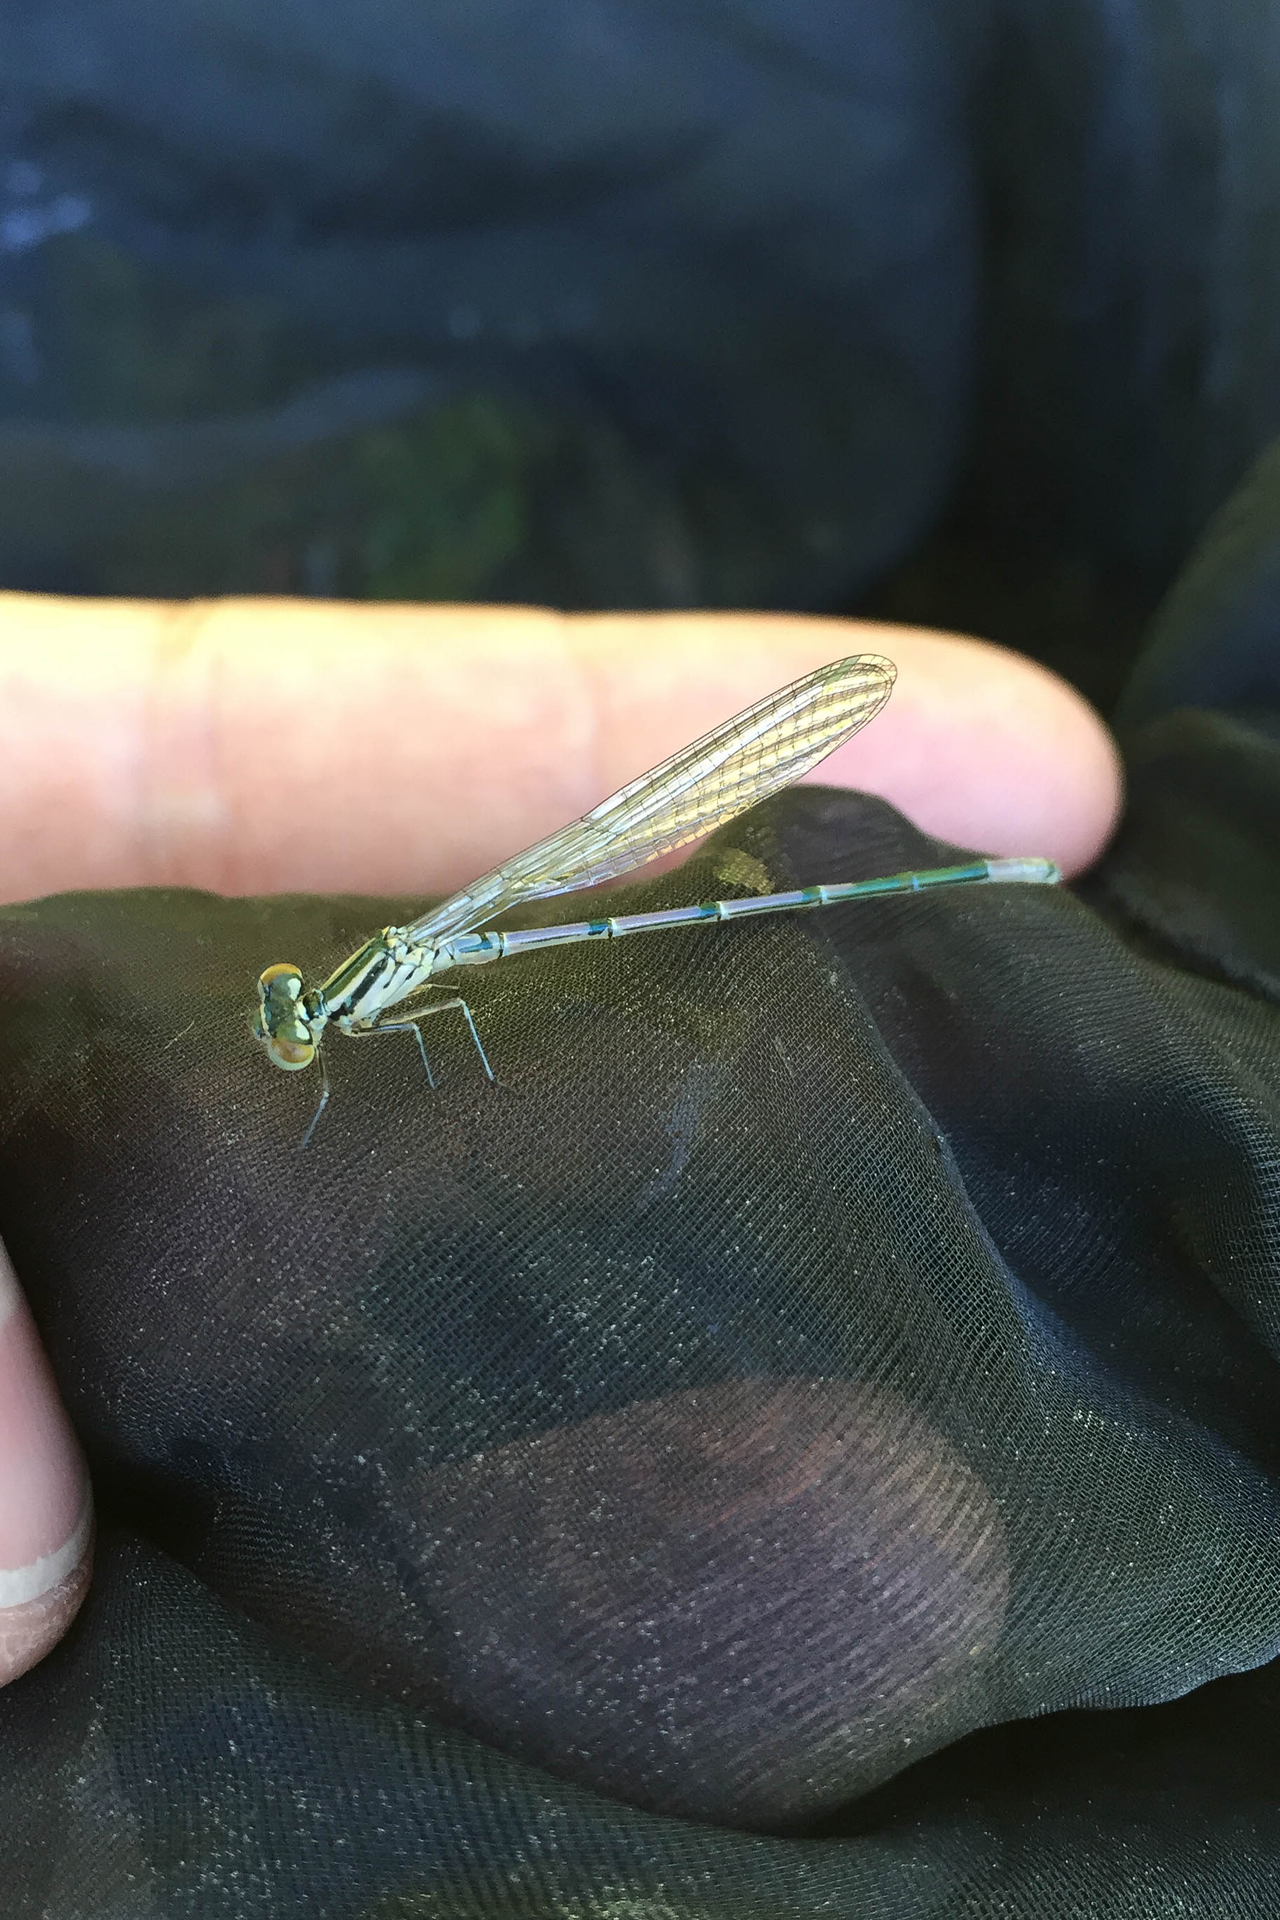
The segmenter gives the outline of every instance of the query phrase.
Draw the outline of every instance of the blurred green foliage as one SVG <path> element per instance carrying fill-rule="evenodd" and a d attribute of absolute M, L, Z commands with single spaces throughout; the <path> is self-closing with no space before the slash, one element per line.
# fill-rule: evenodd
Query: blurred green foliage
<path fill-rule="evenodd" d="M 292 401 L 354 371 L 339 348 L 289 323 L 269 300 L 211 298 L 90 233 L 72 233 L 48 245 L 39 380 L 9 394 L 15 418 L 145 434 L 220 421 L 245 423 L 245 455 L 217 480 L 171 487 L 102 480 L 54 452 L 38 482 L 0 486 L 0 550 L 27 551 L 47 526 L 53 587 L 66 564 L 87 592 L 170 597 L 267 593 L 410 601 L 520 601 L 574 608 L 774 605 L 803 565 L 814 531 L 789 522 L 739 470 L 637 441 L 606 412 L 477 383 L 378 427 L 322 429 L 307 445 L 264 454 L 261 428 Z M 944 522 L 849 610 L 889 620 L 966 627 L 1038 654 L 1105 701 L 1113 696 L 1147 609 L 1110 581 L 1018 552 L 995 555 L 969 529 Z M 846 532 L 833 522 L 821 536 L 837 552 Z M 32 473 L 20 448 L 14 474 Z"/>
<path fill-rule="evenodd" d="M 759 604 L 770 600 L 805 544 L 802 529 L 784 524 L 747 477 L 716 461 L 639 444 L 617 420 L 588 405 L 529 397 L 479 380 L 387 425 L 315 435 L 310 445 L 264 453 L 253 432 L 299 396 L 322 392 L 325 382 L 372 369 L 286 321 L 269 300 L 211 298 L 92 234 L 63 235 L 45 249 L 46 293 L 40 335 L 43 378 L 13 400 L 17 418 L 81 428 L 169 431 L 221 420 L 245 425 L 246 456 L 216 479 L 170 486 L 140 483 L 127 471 L 100 486 L 51 435 L 39 495 L 0 506 L 0 555 L 30 546 L 32 513 L 46 530 L 53 586 L 63 566 L 85 591 L 163 596 L 276 593 L 410 600 L 524 600 L 574 607 L 644 607 Z M 392 365 L 415 364 L 415 356 L 388 354 Z"/>
<path fill-rule="evenodd" d="M 411 426 L 376 430 L 357 436 L 351 451 L 350 475 L 353 501 L 359 503 L 359 550 L 365 593 L 374 598 L 433 601 L 470 599 L 483 592 L 527 546 L 532 528 L 528 502 L 541 424 L 524 409 L 485 393 L 461 398 Z"/>
<path fill-rule="evenodd" d="M 694 471 L 659 477 L 612 423 L 576 414 L 559 414 L 507 393 L 480 391 L 460 394 L 407 419 L 263 462 L 225 482 L 149 499 L 123 530 L 101 545 L 94 566 L 103 592 L 170 596 L 262 592 L 423 601 L 492 599 L 541 602 L 568 607 L 647 607 L 760 603 L 792 556 L 784 529 L 769 526 L 763 504 L 723 475 Z"/>
<path fill-rule="evenodd" d="M 59 237 L 46 248 L 48 323 L 40 330 L 50 379 L 70 417 L 84 424 L 138 424 L 194 420 L 213 414 L 245 413 L 277 402 L 300 382 L 323 376 L 335 364 L 298 330 L 285 325 L 273 302 L 263 299 L 216 299 L 149 270 L 137 258 L 96 235 L 76 233 Z"/>

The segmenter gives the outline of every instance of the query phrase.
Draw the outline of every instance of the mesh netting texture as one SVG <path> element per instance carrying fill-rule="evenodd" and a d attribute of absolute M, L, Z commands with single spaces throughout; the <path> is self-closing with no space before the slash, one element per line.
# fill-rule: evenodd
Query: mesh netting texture
<path fill-rule="evenodd" d="M 49 1916 L 772 1915 L 1253 1915 L 1280 1912 L 1274 1711 L 1280 1608 L 1280 1451 L 1275 1418 L 1280 1307 L 1280 919 L 1274 884 L 1280 745 L 1274 710 L 1251 709 L 1161 712 L 1130 737 L 1127 825 L 1085 888 L 979 888 L 546 953 L 483 970 L 467 988 L 499 1084 L 490 1087 L 456 1015 L 429 1023 L 434 1093 L 407 1038 L 329 1047 L 334 1098 L 305 1153 L 314 1076 L 272 1074 L 247 1029 L 257 971 L 287 957 L 314 974 L 417 901 L 229 901 L 182 892 L 68 896 L 0 913 L 0 1220 L 94 1470 L 102 1524 L 95 1586 L 66 1643 L 0 1698 L 0 1813 L 10 1914 Z M 627 910 L 936 864 L 949 856 L 879 801 L 814 787 L 785 794 L 720 831 L 684 868 L 612 896 Z"/>

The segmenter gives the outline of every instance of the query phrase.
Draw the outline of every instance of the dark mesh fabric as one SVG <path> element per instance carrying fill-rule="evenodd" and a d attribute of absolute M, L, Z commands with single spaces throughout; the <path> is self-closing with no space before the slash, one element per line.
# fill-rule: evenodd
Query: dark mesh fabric
<path fill-rule="evenodd" d="M 0 914 L 0 1220 L 92 1461 L 104 1524 L 96 1585 L 65 1645 L 0 1697 L 0 1818 L 10 1914 L 53 1920 L 419 1916 L 1125 1916 L 1280 1914 L 1276 1658 L 1280 1633 L 1280 1100 L 1279 719 L 1256 647 L 1249 707 L 1153 710 L 1129 739 L 1130 813 L 1109 858 L 1080 889 L 977 889 L 542 954 L 468 976 L 477 1022 L 500 1079 L 491 1090 L 456 1015 L 429 1024 L 435 1094 L 404 1036 L 330 1048 L 334 1098 L 308 1152 L 297 1148 L 318 1087 L 272 1071 L 246 1032 L 255 974 L 274 959 L 321 969 L 412 901 L 227 901 L 181 892 L 64 897 Z M 728 827 L 684 868 L 619 896 L 625 909 L 879 873 L 948 857 L 881 802 L 810 787 Z M 1183 623 L 1196 595 L 1170 606 L 1156 641 L 1175 662 L 1195 653 Z"/>

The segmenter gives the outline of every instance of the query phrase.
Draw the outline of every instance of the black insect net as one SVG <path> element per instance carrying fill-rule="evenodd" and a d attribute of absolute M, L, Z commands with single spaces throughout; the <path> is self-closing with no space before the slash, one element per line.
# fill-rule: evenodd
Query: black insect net
<path fill-rule="evenodd" d="M 1208 673 L 1192 629 L 1261 621 L 1271 548 L 1234 530 L 1174 596 L 1135 697 L 1127 823 L 1102 868 L 1081 888 L 975 888 L 544 953 L 483 970 L 468 986 L 498 1084 L 491 1088 L 456 1017 L 430 1023 L 434 1094 L 405 1036 L 330 1049 L 333 1103 L 305 1153 L 314 1077 L 273 1075 L 246 1029 L 255 974 L 275 958 L 324 967 L 405 904 L 362 900 L 227 901 L 179 891 L 64 897 L 0 915 L 0 1221 L 91 1460 L 102 1518 L 95 1585 L 66 1643 L 0 1698 L 0 1813 L 7 1914 L 67 1920 L 146 1916 L 787 1916 L 1272 1914 L 1279 1912 L 1275 1657 L 1280 1626 L 1280 1179 L 1278 656 L 1270 639 L 1219 647 L 1221 704 L 1178 707 L 1179 675 Z M 814 788 L 787 793 L 725 828 L 684 868 L 620 896 L 625 910 L 937 864 L 950 856 L 879 801 Z M 1275 525 L 1265 485 L 1249 525 Z"/>

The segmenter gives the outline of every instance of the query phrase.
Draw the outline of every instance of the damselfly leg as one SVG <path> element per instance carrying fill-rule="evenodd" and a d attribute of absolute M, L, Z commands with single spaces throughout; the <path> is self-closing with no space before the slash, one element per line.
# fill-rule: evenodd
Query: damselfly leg
<path fill-rule="evenodd" d="M 489 1083 L 495 1083 L 495 1077 L 475 1024 L 469 1005 L 461 996 L 452 996 L 438 1004 L 425 1008 L 410 1018 L 393 1021 L 384 1019 L 373 1024 L 344 1030 L 348 1038 L 366 1038 L 410 1032 L 415 1039 L 429 1087 L 435 1091 L 436 1081 L 429 1062 L 419 1024 L 422 1019 L 456 1008 L 462 1011 Z M 326 1059 L 321 1051 L 322 1091 L 318 1104 L 301 1142 L 302 1147 L 308 1146 L 329 1098 L 330 1091 Z M 444 991 L 440 988 L 426 987 L 426 991 Z"/>

